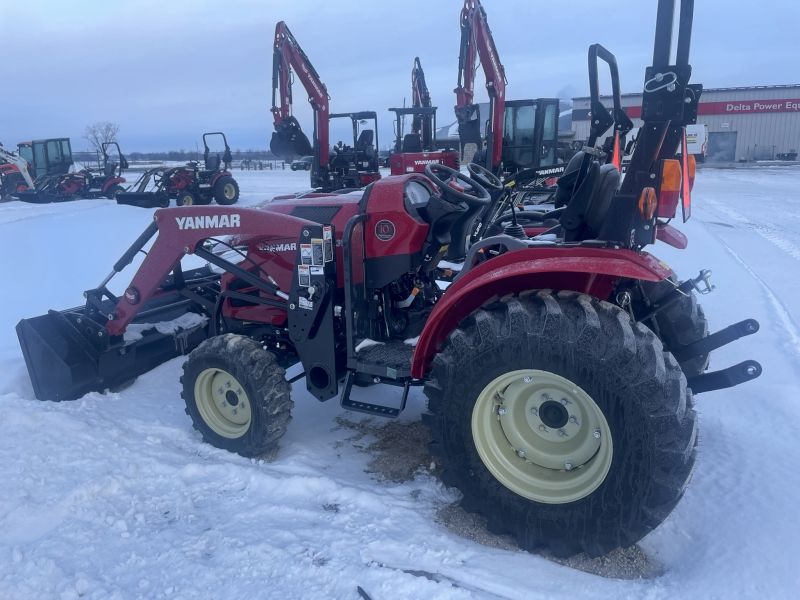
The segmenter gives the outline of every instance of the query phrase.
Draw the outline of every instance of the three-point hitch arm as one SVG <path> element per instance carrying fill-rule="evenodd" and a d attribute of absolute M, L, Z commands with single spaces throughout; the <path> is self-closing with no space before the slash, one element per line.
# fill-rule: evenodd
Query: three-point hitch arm
<path fill-rule="evenodd" d="M 490 112 L 486 134 L 487 144 L 487 155 L 492 168 L 496 168 L 501 161 L 506 78 L 488 23 L 486 13 L 479 0 L 465 0 L 461 15 L 461 41 L 459 61 L 458 85 L 455 91 L 457 98 L 455 112 L 459 125 L 459 133 L 462 149 L 466 143 L 472 142 L 481 147 L 480 128 L 480 117 L 478 107 L 474 102 L 474 83 L 476 68 L 476 58 L 479 57 L 485 74 L 486 86 L 490 100 Z"/>
<path fill-rule="evenodd" d="M 329 99 L 326 87 L 285 23 L 282 21 L 276 24 L 273 60 L 273 94 L 271 111 L 274 117 L 275 132 L 272 137 L 270 146 L 273 153 L 279 156 L 302 156 L 314 154 L 317 169 L 323 169 L 328 165 L 330 148 L 329 139 Z M 291 114 L 292 100 L 292 73 L 296 74 L 308 94 L 308 98 L 314 113 L 314 147 L 310 144 L 306 135 L 302 132 L 298 120 Z"/>

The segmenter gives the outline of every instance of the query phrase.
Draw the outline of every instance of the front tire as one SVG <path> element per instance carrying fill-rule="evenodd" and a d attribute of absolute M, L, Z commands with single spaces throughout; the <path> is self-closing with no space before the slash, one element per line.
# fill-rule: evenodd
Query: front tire
<path fill-rule="evenodd" d="M 196 198 L 191 192 L 185 191 L 180 191 L 176 196 L 176 206 L 193 206 L 197 204 Z"/>
<path fill-rule="evenodd" d="M 547 545 L 557 557 L 567 557 L 583 551 L 593 558 L 632 545 L 658 526 L 678 504 L 692 475 L 696 454 L 697 423 L 685 377 L 671 354 L 664 352 L 658 338 L 642 324 L 632 324 L 627 313 L 610 304 L 578 293 L 546 290 L 505 297 L 472 314 L 451 334 L 434 360 L 430 380 L 425 385 L 430 414 L 423 416 L 433 433 L 431 453 L 442 457 L 445 468 L 441 481 L 463 492 L 462 507 L 486 515 L 490 531 L 514 533 L 521 548 L 528 550 Z"/>
<path fill-rule="evenodd" d="M 118 184 L 114 184 L 106 190 L 105 197 L 109 199 L 115 199 L 118 193 L 126 191 L 124 187 Z"/>
<path fill-rule="evenodd" d="M 236 181 L 232 177 L 224 176 L 219 178 L 213 187 L 213 195 L 218 205 L 232 205 L 239 201 L 239 187 Z"/>
<path fill-rule="evenodd" d="M 194 428 L 202 434 L 204 441 L 216 447 L 248 457 L 260 456 L 276 447 L 291 420 L 291 385 L 286 381 L 284 369 L 277 364 L 276 357 L 250 338 L 232 334 L 226 334 L 208 339 L 191 352 L 184 366 L 182 397 L 186 404 L 185 412 L 191 417 Z"/>

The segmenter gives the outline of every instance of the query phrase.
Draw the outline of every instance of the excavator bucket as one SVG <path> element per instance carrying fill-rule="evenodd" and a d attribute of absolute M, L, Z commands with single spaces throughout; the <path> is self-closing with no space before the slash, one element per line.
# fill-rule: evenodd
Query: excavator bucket
<path fill-rule="evenodd" d="M 270 144 L 270 149 L 274 155 L 281 157 L 307 156 L 313 154 L 313 148 L 307 137 L 302 131 L 298 122 L 294 117 L 290 117 L 276 127 L 276 131 L 272 134 L 272 138 Z"/>
<path fill-rule="evenodd" d="M 473 119 L 459 123 L 459 135 L 462 154 L 466 145 L 473 142 L 479 150 L 482 146 L 482 141 L 480 131 L 480 119 Z"/>

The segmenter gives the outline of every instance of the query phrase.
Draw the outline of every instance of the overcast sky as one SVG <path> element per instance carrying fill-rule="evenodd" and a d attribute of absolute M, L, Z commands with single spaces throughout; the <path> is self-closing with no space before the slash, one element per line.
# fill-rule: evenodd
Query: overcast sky
<path fill-rule="evenodd" d="M 368 0 L 0 0 L 0 42 L 3 48 L 3 91 L 0 97 L 0 141 L 11 148 L 19 141 L 48 137 L 70 136 L 77 151 L 88 146 L 80 137 L 86 124 L 107 120 L 121 125 L 119 140 L 124 152 L 193 148 L 204 131 L 224 130 L 233 149 L 267 148 L 272 130 L 271 105 L 272 39 L 276 22 L 285 20 L 328 88 L 332 112 L 375 110 L 379 113 L 381 147 L 392 138 L 389 108 L 410 97 L 410 74 L 415 55 L 421 58 L 440 126 L 453 121 L 462 0 Z M 620 66 L 623 93 L 641 91 L 644 68 L 651 62 L 656 0 L 590 1 L 483 0 L 507 79 L 508 99 L 587 95 L 586 51 L 591 43 L 600 42 L 615 54 Z M 800 83 L 797 47 L 800 4 L 797 0 L 697 0 L 692 51 L 693 81 L 712 87 Z M 310 137 L 310 109 L 299 81 L 294 88 L 295 113 Z M 476 85 L 478 101 L 487 99 L 482 71 Z M 341 129 L 332 131 L 332 142 L 346 137 Z"/>

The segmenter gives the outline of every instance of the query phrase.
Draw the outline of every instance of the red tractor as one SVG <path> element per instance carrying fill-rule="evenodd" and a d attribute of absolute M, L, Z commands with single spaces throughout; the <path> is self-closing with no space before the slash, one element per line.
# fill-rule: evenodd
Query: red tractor
<path fill-rule="evenodd" d="M 597 58 L 607 61 L 616 80 L 616 60 L 600 45 L 590 47 L 593 130 L 587 151 L 573 157 L 558 185 L 558 208 L 545 213 L 538 227 L 511 224 L 497 235 L 483 235 L 467 251 L 465 222 L 494 201 L 479 179 L 492 183 L 481 166 L 472 166 L 473 178 L 442 165 L 428 165 L 425 172 L 378 180 L 360 193 L 326 194 L 274 202 L 259 209 L 204 207 L 157 210 L 153 221 L 98 287 L 87 291 L 85 306 L 20 321 L 16 329 L 37 398 L 67 400 L 122 385 L 166 360 L 188 353 L 181 380 L 186 412 L 206 443 L 253 458 L 275 447 L 291 419 L 291 384 L 303 379 L 306 388 L 320 403 L 337 397 L 345 410 L 392 418 L 402 413 L 410 387 L 422 386 L 430 404 L 423 418 L 433 435 L 430 452 L 444 462 L 443 482 L 462 491 L 464 508 L 486 515 L 491 530 L 512 532 L 524 550 L 548 545 L 557 557 L 584 551 L 595 557 L 634 544 L 662 522 L 682 498 L 695 466 L 698 427 L 693 396 L 749 381 L 761 375 L 761 365 L 751 360 L 707 374 L 709 352 L 759 329 L 749 318 L 711 335 L 693 291 L 710 292 L 709 271 L 684 281 L 645 248 L 659 240 L 683 248 L 687 239 L 664 220 L 675 216 L 681 196 L 684 219 L 689 216 L 693 165 L 684 150 L 685 126 L 694 122 L 702 86 L 691 84 L 688 54 L 693 2 L 682 0 L 677 63 L 670 65 L 672 15 L 660 6 L 653 66 L 647 69 L 641 136 L 624 182 L 612 161 L 602 165 L 595 142 L 610 126 L 624 130 L 624 122 L 600 105 L 597 89 Z M 122 297 L 115 297 L 105 286 L 155 236 L 154 242 Z M 381 394 L 352 399 L 352 386 L 381 383 L 404 389 L 399 405 L 380 405 Z M 461 270 L 454 277 L 440 263 L 448 248 L 461 248 Z M 209 266 L 184 272 L 180 260 L 190 253 L 208 262 Z M 304 372 L 287 380 L 284 370 L 300 362 Z M 126 340 L 126 328 L 133 323 L 142 334 Z M 669 73 L 669 85 L 652 85 Z"/>
<path fill-rule="evenodd" d="M 225 134 L 221 132 L 203 133 L 204 153 L 202 169 L 199 161 L 189 161 L 186 165 L 175 167 L 159 167 L 145 171 L 129 190 L 116 194 L 118 204 L 132 205 L 145 208 L 168 207 L 171 199 L 175 199 L 177 206 L 208 205 L 214 200 L 220 205 L 233 205 L 239 200 L 239 187 L 229 170 L 232 160 L 232 155 Z M 208 140 L 212 136 L 221 136 L 224 147 L 223 156 L 211 151 Z"/>

